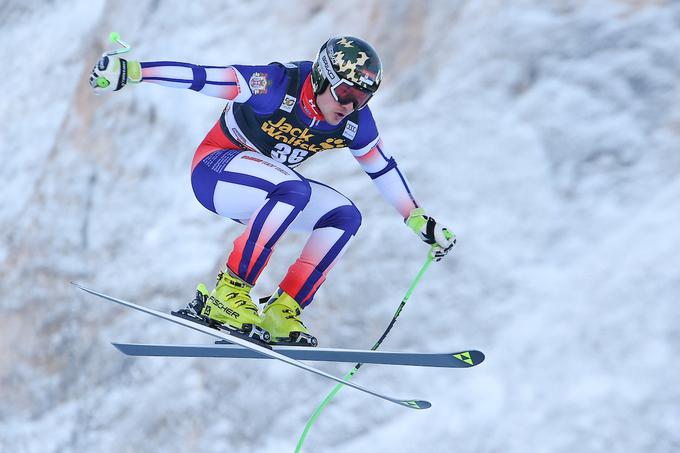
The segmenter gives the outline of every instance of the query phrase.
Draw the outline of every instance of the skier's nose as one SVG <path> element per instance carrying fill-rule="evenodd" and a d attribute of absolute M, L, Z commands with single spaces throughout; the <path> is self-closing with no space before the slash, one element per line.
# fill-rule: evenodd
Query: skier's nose
<path fill-rule="evenodd" d="M 353 103 L 351 102 L 344 104 L 340 104 L 341 107 L 344 114 L 348 114 L 352 112 L 354 109 Z"/>

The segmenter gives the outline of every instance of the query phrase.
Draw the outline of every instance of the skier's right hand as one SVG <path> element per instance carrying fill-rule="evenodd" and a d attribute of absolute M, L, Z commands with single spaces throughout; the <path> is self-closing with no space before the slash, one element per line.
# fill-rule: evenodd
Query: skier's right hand
<path fill-rule="evenodd" d="M 89 80 L 91 86 L 96 94 L 107 92 L 117 91 L 124 87 L 128 82 L 137 83 L 142 80 L 141 67 L 139 61 L 126 60 L 113 55 L 103 55 L 99 61 L 93 67 Z"/>

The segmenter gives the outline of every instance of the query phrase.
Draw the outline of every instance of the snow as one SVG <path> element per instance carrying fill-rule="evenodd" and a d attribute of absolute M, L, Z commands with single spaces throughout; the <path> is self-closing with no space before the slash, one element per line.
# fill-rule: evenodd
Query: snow
<path fill-rule="evenodd" d="M 388 149 L 395 155 L 424 207 L 456 232 L 459 242 L 451 257 L 429 269 L 383 347 L 389 350 L 434 351 L 476 348 L 486 352 L 487 362 L 468 371 L 364 366 L 354 379 L 359 384 L 390 395 L 431 400 L 432 409 L 413 412 L 344 388 L 310 431 L 304 452 L 463 452 L 680 452 L 680 370 L 674 359 L 680 351 L 680 180 L 680 3 L 668 0 L 623 0 L 368 2 L 115 2 L 65 1 L 0 4 L 0 59 L 5 63 L 0 118 L 1 179 L 0 222 L 4 240 L 0 244 L 0 452 L 292 451 L 307 419 L 334 383 L 289 366 L 268 361 L 125 358 L 108 344 L 112 341 L 207 343 L 205 336 L 81 295 L 67 282 L 74 281 L 166 311 L 187 301 L 198 281 L 212 281 L 240 227 L 203 209 L 192 196 L 188 169 L 195 148 L 224 106 L 219 100 L 152 85 L 133 86 L 109 96 L 94 97 L 87 84 L 88 70 L 105 48 L 108 31 L 115 30 L 134 47 L 130 58 L 145 60 L 173 59 L 205 64 L 262 63 L 311 58 L 329 35 L 358 34 L 375 44 L 385 63 L 385 82 L 371 106 Z M 355 201 L 365 219 L 358 237 L 304 316 L 323 346 L 369 348 L 384 329 L 425 256 L 425 248 L 383 201 L 348 153 L 336 152 L 311 160 L 302 173 L 336 187 Z M 254 292 L 262 297 L 272 290 L 304 243 L 304 236 L 286 235 Z M 344 376 L 348 365 L 317 364 L 322 370 Z"/>

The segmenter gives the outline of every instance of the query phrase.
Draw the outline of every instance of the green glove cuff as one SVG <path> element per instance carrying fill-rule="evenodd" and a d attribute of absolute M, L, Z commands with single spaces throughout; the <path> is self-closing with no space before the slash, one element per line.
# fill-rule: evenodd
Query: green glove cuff
<path fill-rule="evenodd" d="M 127 69 L 128 73 L 127 76 L 128 82 L 133 83 L 137 83 L 141 82 L 142 78 L 141 63 L 138 61 L 127 60 Z"/>
<path fill-rule="evenodd" d="M 419 235 L 423 228 L 427 223 L 427 219 L 425 216 L 425 210 L 422 208 L 416 208 L 410 211 L 409 216 L 405 221 L 406 225 L 410 227 L 415 233 Z"/>

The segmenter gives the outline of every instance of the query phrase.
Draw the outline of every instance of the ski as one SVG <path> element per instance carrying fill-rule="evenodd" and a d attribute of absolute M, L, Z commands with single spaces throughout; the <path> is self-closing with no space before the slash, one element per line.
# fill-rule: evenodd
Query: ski
<path fill-rule="evenodd" d="M 295 360 L 310 361 L 340 362 L 411 366 L 455 368 L 468 368 L 480 364 L 484 359 L 484 353 L 475 350 L 445 353 L 423 353 L 395 352 L 325 348 L 318 348 L 287 346 L 273 346 L 272 350 Z M 185 357 L 224 358 L 246 358 L 263 359 L 272 358 L 234 344 L 195 345 L 112 343 L 120 352 L 129 356 Z"/>
<path fill-rule="evenodd" d="M 73 285 L 86 292 L 104 299 L 169 321 L 246 348 L 265 356 L 273 358 L 313 373 L 327 378 L 387 401 L 406 407 L 414 409 L 426 409 L 431 407 L 431 403 L 425 400 L 403 399 L 394 398 L 377 392 L 341 378 L 335 376 L 291 358 L 263 345 L 258 344 L 230 334 L 229 332 L 212 328 L 175 316 L 100 293 L 76 283 L 72 282 Z"/>

